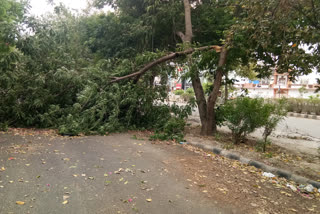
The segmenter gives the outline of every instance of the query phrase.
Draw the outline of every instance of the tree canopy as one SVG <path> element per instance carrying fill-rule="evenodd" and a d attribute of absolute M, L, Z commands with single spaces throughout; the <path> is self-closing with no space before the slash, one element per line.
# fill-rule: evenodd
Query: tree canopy
<path fill-rule="evenodd" d="M 95 6 L 100 8 L 107 4 L 112 6 L 115 11 L 106 13 L 101 12 L 74 14 L 61 4 L 55 6 L 55 13 L 38 18 L 34 17 L 28 13 L 28 3 L 15 0 L 2 0 L 0 6 L 0 123 L 12 126 L 52 127 L 59 129 L 61 133 L 102 133 L 127 129 L 163 129 L 168 121 L 181 120 L 190 113 L 190 105 L 184 108 L 164 105 L 163 101 L 167 98 L 167 81 L 169 75 L 174 75 L 175 71 L 170 65 L 170 61 L 190 67 L 184 78 L 191 78 L 195 91 L 197 104 L 201 113 L 202 125 L 214 124 L 205 133 L 210 134 L 214 130 L 215 104 L 223 77 L 228 71 L 248 68 L 260 77 L 269 76 L 275 67 L 278 72 L 289 72 L 292 78 L 309 73 L 315 68 L 319 68 L 319 6 L 319 2 L 312 0 L 251 1 L 221 0 L 216 1 L 206 0 L 201 1 L 177 0 L 98 0 L 92 1 Z M 213 82 L 213 90 L 206 101 L 199 75 L 204 75 Z M 154 85 L 155 76 L 161 76 L 161 85 Z"/>

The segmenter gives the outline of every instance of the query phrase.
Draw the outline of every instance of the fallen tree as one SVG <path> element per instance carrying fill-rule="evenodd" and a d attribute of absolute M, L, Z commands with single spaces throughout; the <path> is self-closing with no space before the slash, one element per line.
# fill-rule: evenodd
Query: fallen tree
<path fill-rule="evenodd" d="M 142 75 L 155 66 L 165 62 L 176 58 L 181 56 L 185 56 L 194 53 L 192 52 L 201 51 L 214 50 L 218 53 L 219 52 L 221 52 L 221 46 L 213 45 L 215 46 L 207 46 L 196 48 L 191 48 L 184 51 L 171 53 L 147 64 L 141 69 L 138 71 L 128 75 L 120 77 L 112 77 L 113 80 L 109 82 L 113 83 L 116 82 L 130 78 Z"/>

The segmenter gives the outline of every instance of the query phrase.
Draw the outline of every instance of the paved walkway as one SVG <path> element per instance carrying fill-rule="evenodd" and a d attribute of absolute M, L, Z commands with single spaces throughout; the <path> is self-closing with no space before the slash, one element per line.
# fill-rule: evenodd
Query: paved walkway
<path fill-rule="evenodd" d="M 73 139 L 56 136 L 33 136 L 26 133 L 24 137 L 5 134 L 0 134 L 0 155 L 1 159 L 0 166 L 0 214 L 15 213 L 60 214 L 92 214 L 137 213 L 154 214 L 233 213 L 225 208 L 220 208 L 198 191 L 185 188 L 186 182 L 178 168 L 183 168 L 178 163 L 171 166 L 166 163 L 173 155 L 147 141 L 131 139 L 132 135 L 127 134 L 108 136 L 93 136 Z M 180 152 L 187 152 L 182 147 Z M 24 204 L 19 205 L 15 202 Z"/>

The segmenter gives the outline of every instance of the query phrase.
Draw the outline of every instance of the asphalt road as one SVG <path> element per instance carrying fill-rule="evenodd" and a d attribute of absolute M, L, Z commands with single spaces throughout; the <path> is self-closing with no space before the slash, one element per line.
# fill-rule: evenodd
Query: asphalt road
<path fill-rule="evenodd" d="M 180 164 L 168 165 L 166 161 L 171 158 L 174 154 L 169 153 L 158 145 L 153 145 L 149 142 L 136 139 L 131 139 L 132 135 L 95 136 L 76 138 L 45 136 L 33 136 L 25 132 L 25 137 L 6 134 L 0 134 L 0 210 L 0 214 L 13 213 L 60 214 L 103 214 L 124 213 L 169 214 L 234 213 L 225 207 L 219 208 L 217 204 L 207 198 L 200 192 L 186 188 L 186 183 Z M 190 152 L 182 148 L 181 153 Z M 20 206 L 17 201 L 26 203 Z"/>
<path fill-rule="evenodd" d="M 278 125 L 277 130 L 277 131 L 284 132 L 297 132 L 297 133 L 309 136 L 320 139 L 320 120 L 311 119 L 292 117 L 288 117 Z"/>

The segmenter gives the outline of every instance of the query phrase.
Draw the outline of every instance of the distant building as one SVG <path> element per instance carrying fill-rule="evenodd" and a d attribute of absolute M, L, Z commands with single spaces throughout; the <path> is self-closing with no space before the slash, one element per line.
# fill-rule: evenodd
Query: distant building
<path fill-rule="evenodd" d="M 290 81 L 289 73 L 280 74 L 275 72 L 271 77 L 260 80 L 256 80 L 252 81 L 246 78 L 235 78 L 239 81 L 234 84 L 234 88 L 238 89 L 234 94 L 234 96 L 238 96 L 243 90 L 247 90 L 250 97 L 276 98 L 285 97 L 290 98 L 288 97 L 297 98 L 307 98 L 310 96 L 316 96 L 315 92 L 317 84 L 316 77 L 320 78 L 315 74 L 308 75 L 300 77 L 294 82 Z"/>

